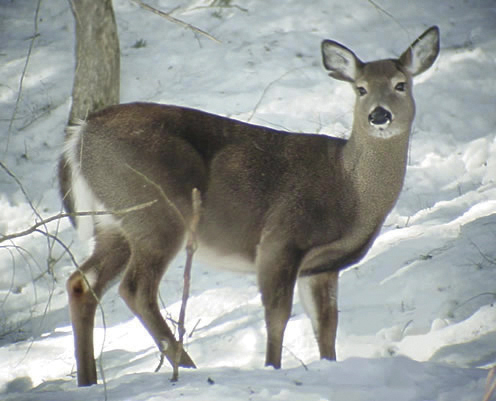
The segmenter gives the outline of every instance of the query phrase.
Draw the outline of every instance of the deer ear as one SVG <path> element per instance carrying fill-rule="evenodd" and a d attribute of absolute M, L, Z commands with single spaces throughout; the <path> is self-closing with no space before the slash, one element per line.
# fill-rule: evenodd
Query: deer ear
<path fill-rule="evenodd" d="M 404 67 L 414 76 L 418 75 L 422 73 L 432 66 L 438 55 L 440 48 L 439 28 L 436 25 L 427 30 L 418 38 L 411 45 L 401 56 L 399 60 Z"/>
<path fill-rule="evenodd" d="M 350 82 L 354 82 L 356 79 L 358 70 L 363 64 L 352 51 L 338 43 L 331 40 L 324 40 L 321 46 L 322 50 L 323 62 L 325 68 L 330 71 L 329 75 L 336 79 Z"/>

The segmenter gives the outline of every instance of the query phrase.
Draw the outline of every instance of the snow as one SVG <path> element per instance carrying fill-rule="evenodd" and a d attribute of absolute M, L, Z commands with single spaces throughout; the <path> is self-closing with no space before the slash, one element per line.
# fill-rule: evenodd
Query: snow
<path fill-rule="evenodd" d="M 263 368 L 266 335 L 255 277 L 212 269 L 200 264 L 194 265 L 192 293 L 187 312 L 187 350 L 200 368 L 181 371 L 179 383 L 171 383 L 169 366 L 154 374 L 159 359 L 153 341 L 117 296 L 115 287 L 108 292 L 96 319 L 95 346 L 107 383 L 82 389 L 76 387 L 72 339 L 64 283 L 73 270 L 72 262 L 60 245 L 38 233 L 0 244 L 0 399 L 11 400 L 194 400 L 409 400 L 482 400 L 488 368 L 496 363 L 496 112 L 496 5 L 493 0 L 412 1 L 316 0 L 311 2 L 266 0 L 219 1 L 234 7 L 208 7 L 210 0 L 153 1 L 149 3 L 216 36 L 220 45 L 137 7 L 130 0 L 114 0 L 121 45 L 121 101 L 143 100 L 184 105 L 282 129 L 346 136 L 349 132 L 354 98 L 347 84 L 329 79 L 321 66 L 320 41 L 325 38 L 336 40 L 353 49 L 364 60 L 397 56 L 430 25 L 438 24 L 442 34 L 442 54 L 434 67 L 416 80 L 417 111 L 404 190 L 375 244 L 362 263 L 341 273 L 339 299 L 338 362 L 319 361 L 310 323 L 297 297 L 286 335 L 282 371 Z M 36 2 L 28 0 L 2 1 L 0 15 L 0 160 L 21 182 L 33 205 L 44 218 L 61 211 L 55 168 L 63 144 L 63 131 L 70 107 L 74 60 L 73 18 L 67 0 L 42 1 L 38 23 L 39 36 L 35 39 L 15 119 L 9 128 L 33 30 Z M 37 219 L 18 183 L 2 169 L 0 173 L 0 234 L 13 233 L 30 227 Z M 160 289 L 166 316 L 179 315 L 183 255 L 172 263 Z M 67 220 L 49 223 L 49 232 L 58 235 L 80 262 L 88 253 L 88 244 L 81 242 Z M 133 47 L 140 39 L 146 42 L 145 47 Z"/>

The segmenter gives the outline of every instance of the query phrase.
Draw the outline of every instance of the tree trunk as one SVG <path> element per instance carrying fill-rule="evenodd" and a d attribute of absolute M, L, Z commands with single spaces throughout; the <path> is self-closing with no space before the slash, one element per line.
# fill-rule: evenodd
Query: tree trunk
<path fill-rule="evenodd" d="M 120 81 L 120 53 L 116 22 L 112 6 L 112 0 L 70 0 L 76 26 L 76 67 L 72 97 L 72 105 L 69 118 L 69 123 L 78 119 L 84 120 L 89 113 L 109 105 L 119 103 Z"/>

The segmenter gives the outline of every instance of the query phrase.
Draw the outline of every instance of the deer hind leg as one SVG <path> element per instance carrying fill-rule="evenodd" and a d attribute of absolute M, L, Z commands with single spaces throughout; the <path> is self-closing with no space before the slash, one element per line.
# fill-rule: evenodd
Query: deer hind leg
<path fill-rule="evenodd" d="M 160 281 L 169 263 L 177 253 L 183 241 L 184 229 L 182 222 L 177 222 L 177 217 L 168 218 L 161 225 L 155 213 L 133 213 L 133 219 L 123 223 L 131 248 L 131 257 L 120 285 L 119 290 L 121 296 L 133 313 L 137 316 L 154 340 L 160 350 L 173 366 L 175 360 L 178 344 L 172 332 L 161 314 L 158 304 L 158 292 Z M 195 367 L 194 363 L 188 354 L 183 349 L 179 364 L 184 367 Z M 164 211 L 157 216 L 166 217 L 168 213 Z"/>
<path fill-rule="evenodd" d="M 116 230 L 100 231 L 95 234 L 95 247 L 92 255 L 79 269 L 71 275 L 67 282 L 70 312 L 73 329 L 75 346 L 75 353 L 77 365 L 77 378 L 79 386 L 86 386 L 98 383 L 94 355 L 93 334 L 95 313 L 98 303 L 109 284 L 126 266 L 130 253 L 127 242 L 120 232 Z"/>
<path fill-rule="evenodd" d="M 262 297 L 262 301 L 265 311 L 265 317 L 267 333 L 267 344 L 265 366 L 272 366 L 278 370 L 281 366 L 282 351 L 284 332 L 291 313 L 294 289 L 297 275 L 298 259 L 290 250 L 286 249 L 277 250 L 269 245 L 261 245 L 259 248 L 256 262 L 257 266 L 258 282 Z"/>
<path fill-rule="evenodd" d="M 300 298 L 307 313 L 311 319 L 313 328 L 318 343 L 321 359 L 336 360 L 336 354 L 335 346 L 338 318 L 337 301 L 338 279 L 339 272 L 333 271 L 311 276 L 302 277 L 298 278 L 298 285 Z"/>

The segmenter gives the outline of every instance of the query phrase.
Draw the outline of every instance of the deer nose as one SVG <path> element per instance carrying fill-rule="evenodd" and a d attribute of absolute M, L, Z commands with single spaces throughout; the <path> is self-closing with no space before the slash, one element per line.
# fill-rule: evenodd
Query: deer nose
<path fill-rule="evenodd" d="M 391 112 L 387 110 L 382 107 L 378 106 L 369 114 L 368 119 L 370 124 L 374 126 L 382 126 L 388 124 L 392 121 L 392 116 Z"/>

